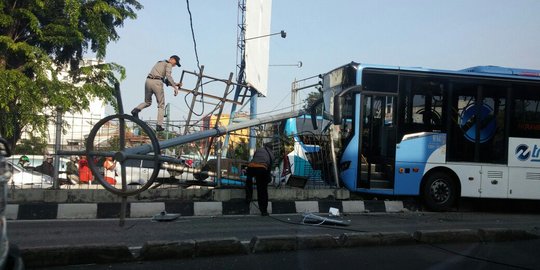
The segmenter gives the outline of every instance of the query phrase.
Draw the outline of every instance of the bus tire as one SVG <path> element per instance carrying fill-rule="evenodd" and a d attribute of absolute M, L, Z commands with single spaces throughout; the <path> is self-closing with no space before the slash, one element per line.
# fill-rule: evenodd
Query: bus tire
<path fill-rule="evenodd" d="M 430 175 L 429 175 L 423 187 L 423 198 L 426 205 L 430 210 L 435 211 L 447 211 L 451 209 L 454 205 L 458 196 L 458 190 L 454 180 L 451 176 L 446 173 L 442 172 L 436 172 Z"/>

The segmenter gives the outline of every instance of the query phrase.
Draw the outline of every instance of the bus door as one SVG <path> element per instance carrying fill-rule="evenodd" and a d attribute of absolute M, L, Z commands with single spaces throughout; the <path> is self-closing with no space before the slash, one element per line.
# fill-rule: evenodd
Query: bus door
<path fill-rule="evenodd" d="M 396 141 L 396 119 L 395 115 L 397 106 L 397 97 L 392 95 L 384 95 L 362 94 L 361 99 L 362 108 L 360 112 L 361 116 L 360 131 L 361 136 L 359 150 L 359 176 L 357 179 L 357 187 L 371 189 L 389 189 L 393 188 Z"/>

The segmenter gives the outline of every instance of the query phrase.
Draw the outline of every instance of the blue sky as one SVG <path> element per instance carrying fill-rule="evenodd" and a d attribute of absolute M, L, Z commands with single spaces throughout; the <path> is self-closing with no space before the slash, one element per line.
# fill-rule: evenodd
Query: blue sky
<path fill-rule="evenodd" d="M 291 83 L 296 79 L 301 79 L 320 74 L 352 61 L 374 64 L 421 67 L 453 70 L 480 65 L 493 65 L 534 69 L 540 69 L 540 0 L 337 0 L 333 1 L 311 0 L 272 0 L 272 12 L 271 33 L 286 30 L 287 36 L 284 40 L 278 36 L 270 37 L 270 65 L 304 63 L 301 68 L 290 66 L 269 66 L 268 96 L 258 100 L 258 113 L 290 110 Z M 178 80 L 183 69 L 195 72 L 197 68 L 186 3 L 180 0 L 139 0 L 145 8 L 138 12 L 138 19 L 125 22 L 124 27 L 119 29 L 120 40 L 108 46 L 106 61 L 118 63 L 126 68 L 127 78 L 121 84 L 124 105 L 127 112 L 144 100 L 144 79 L 156 61 L 178 54 L 182 59 L 182 67 L 173 69 L 174 78 Z M 191 0 L 190 4 L 200 63 L 205 66 L 205 75 L 226 79 L 230 72 L 236 72 L 237 0 Z M 167 88 L 165 101 L 171 104 L 171 120 L 184 120 L 188 111 L 182 94 L 173 98 L 172 88 Z M 141 113 L 142 119 L 156 119 L 156 104 L 154 99 L 152 106 Z M 222 96 L 224 84 L 209 84 L 204 91 Z M 194 81 L 187 79 L 184 84 L 184 88 L 194 88 Z M 301 100 L 308 94 L 309 89 L 300 95 Z M 211 105 L 205 105 L 205 113 L 210 110 Z M 197 106 L 196 111 L 200 112 L 202 108 Z"/>

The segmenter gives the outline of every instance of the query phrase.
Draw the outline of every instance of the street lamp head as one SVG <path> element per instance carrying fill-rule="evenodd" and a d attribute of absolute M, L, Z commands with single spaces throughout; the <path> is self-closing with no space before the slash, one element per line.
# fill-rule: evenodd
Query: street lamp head
<path fill-rule="evenodd" d="M 280 34 L 282 38 L 286 38 L 286 33 L 283 29 L 282 31 L 281 29 Z"/>
<path fill-rule="evenodd" d="M 299 61 L 295 64 L 271 64 L 268 66 L 295 66 L 299 68 L 301 68 L 303 65 L 302 61 Z"/>

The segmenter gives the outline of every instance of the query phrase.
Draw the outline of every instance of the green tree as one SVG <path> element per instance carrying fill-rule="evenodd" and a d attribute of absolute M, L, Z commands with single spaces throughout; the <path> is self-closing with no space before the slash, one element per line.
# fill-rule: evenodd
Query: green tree
<path fill-rule="evenodd" d="M 103 63 L 99 61 L 91 65 L 81 65 L 85 53 L 93 53 L 98 60 L 103 60 L 106 54 L 107 43 L 120 39 L 116 29 L 123 26 L 125 19 L 136 19 L 136 11 L 143 7 L 135 0 L 2 0 L 0 4 L 0 90 L 0 135 L 10 141 L 13 147 L 20 138 L 22 130 L 26 129 L 35 134 L 45 135 L 48 121 L 52 121 L 53 113 L 57 108 L 77 112 L 88 109 L 91 100 L 95 97 L 114 103 L 114 84 L 125 77 L 124 67 L 114 63 Z M 67 81 L 60 77 L 60 70 L 68 70 Z"/>
<path fill-rule="evenodd" d="M 21 139 L 19 143 L 14 149 L 13 153 L 18 154 L 40 155 L 41 155 L 46 151 L 47 147 L 47 143 L 46 139 L 42 138 L 36 138 L 30 135 L 30 139 Z"/>
<path fill-rule="evenodd" d="M 230 143 L 228 147 L 228 154 L 230 158 L 248 161 L 249 159 L 249 146 L 246 139 L 240 137 L 240 141 L 236 143 Z"/>
<path fill-rule="evenodd" d="M 308 109 L 320 98 L 322 97 L 322 93 L 318 92 L 312 92 L 308 93 L 308 97 L 306 98 L 305 103 L 303 109 L 307 110 Z M 316 108 L 316 113 L 317 115 L 321 115 L 322 113 L 322 108 L 323 108 L 322 104 L 319 104 Z"/>

